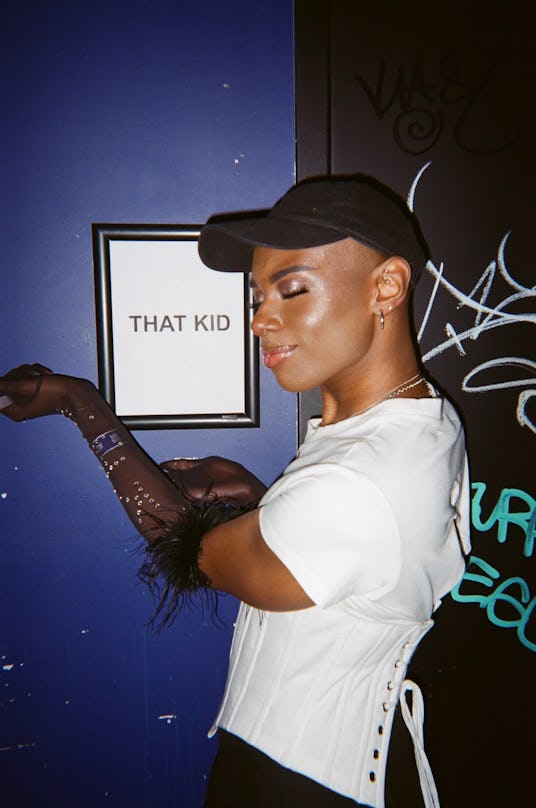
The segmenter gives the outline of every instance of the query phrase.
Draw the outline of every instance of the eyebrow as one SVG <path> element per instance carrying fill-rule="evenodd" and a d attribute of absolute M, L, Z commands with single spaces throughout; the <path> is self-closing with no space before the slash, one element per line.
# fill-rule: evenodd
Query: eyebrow
<path fill-rule="evenodd" d="M 319 267 L 306 265 L 293 265 L 277 271 L 270 275 L 268 279 L 270 284 L 276 283 L 276 282 L 290 274 L 303 271 L 315 271 L 319 269 Z M 256 288 L 257 284 L 251 275 L 250 278 L 250 288 Z"/>

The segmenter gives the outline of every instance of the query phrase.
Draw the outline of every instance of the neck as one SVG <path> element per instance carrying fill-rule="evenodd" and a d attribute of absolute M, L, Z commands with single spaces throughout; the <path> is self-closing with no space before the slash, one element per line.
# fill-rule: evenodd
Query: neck
<path fill-rule="evenodd" d="M 380 350 L 370 350 L 360 365 L 349 370 L 345 377 L 322 386 L 322 421 L 324 425 L 337 422 L 370 408 L 392 394 L 396 389 L 409 383 L 413 386 L 406 390 L 399 390 L 395 397 L 424 397 L 430 395 L 425 383 L 414 385 L 420 370 L 418 360 L 410 338 L 404 339 L 383 339 L 386 335 L 382 333 L 376 344 L 380 346 Z"/>
<path fill-rule="evenodd" d="M 357 398 L 353 396 L 352 403 L 340 405 L 331 402 L 329 396 L 323 393 L 322 425 L 334 423 L 365 412 L 385 400 L 393 398 L 410 397 L 422 398 L 429 395 L 424 376 L 417 366 L 412 372 L 399 378 L 396 382 L 390 386 L 383 384 L 375 388 L 369 388 L 366 394 L 364 393 Z"/>

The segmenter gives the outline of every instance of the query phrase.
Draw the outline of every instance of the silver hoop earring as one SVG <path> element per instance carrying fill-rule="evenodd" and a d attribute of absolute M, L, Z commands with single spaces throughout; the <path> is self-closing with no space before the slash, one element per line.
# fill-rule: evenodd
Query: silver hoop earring
<path fill-rule="evenodd" d="M 382 309 L 380 312 L 380 329 L 383 330 L 384 330 L 385 324 L 385 319 L 384 314 Z"/>

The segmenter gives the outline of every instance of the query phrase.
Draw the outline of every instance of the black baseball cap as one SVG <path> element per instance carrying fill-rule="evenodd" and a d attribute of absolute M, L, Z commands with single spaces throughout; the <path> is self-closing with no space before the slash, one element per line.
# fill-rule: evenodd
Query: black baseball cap
<path fill-rule="evenodd" d="M 223 271 L 250 272 L 254 247 L 261 246 L 277 249 L 303 249 L 331 243 L 350 237 L 378 251 L 386 256 L 399 255 L 407 260 L 412 270 L 412 286 L 416 283 L 430 255 L 429 250 L 416 217 L 403 199 L 390 188 L 371 177 L 363 174 L 318 176 L 304 180 L 295 185 L 270 209 L 211 217 L 202 229 L 199 240 L 199 254 L 204 264 L 213 269 Z"/>

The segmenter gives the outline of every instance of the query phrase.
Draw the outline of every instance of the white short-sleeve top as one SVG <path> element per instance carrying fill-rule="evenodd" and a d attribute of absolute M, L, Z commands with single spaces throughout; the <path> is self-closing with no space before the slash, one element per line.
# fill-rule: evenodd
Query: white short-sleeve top
<path fill-rule="evenodd" d="M 261 612 L 242 604 L 233 640 L 227 687 L 215 725 L 237 735 L 286 767 L 299 772 L 344 795 L 371 806 L 382 808 L 387 751 L 393 716 L 407 664 L 419 640 L 432 626 L 431 616 L 443 596 L 457 583 L 464 571 L 464 554 L 469 551 L 469 488 L 463 428 L 453 406 L 442 398 L 387 400 L 363 414 L 324 427 L 314 418 L 298 455 L 260 502 L 261 534 L 316 605 L 296 612 Z"/>

